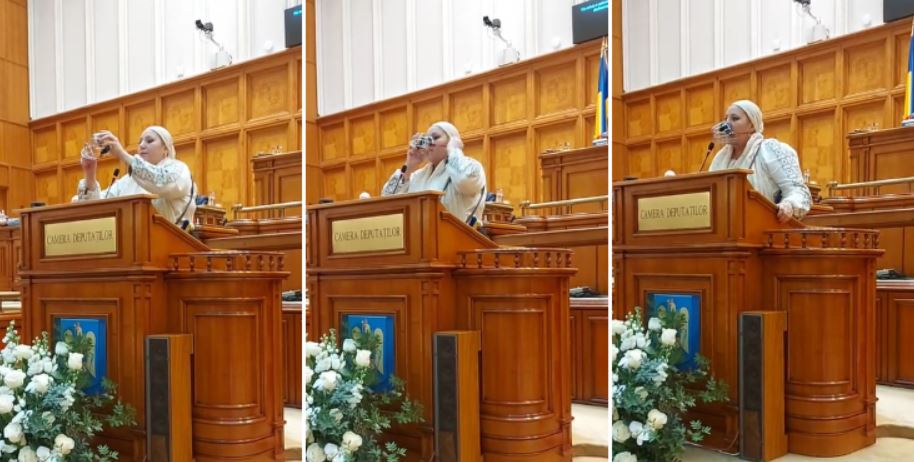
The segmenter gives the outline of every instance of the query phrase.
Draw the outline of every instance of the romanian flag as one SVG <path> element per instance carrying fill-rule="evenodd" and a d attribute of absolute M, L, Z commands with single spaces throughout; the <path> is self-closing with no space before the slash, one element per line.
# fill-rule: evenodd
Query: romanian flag
<path fill-rule="evenodd" d="M 594 129 L 594 139 L 604 138 L 608 130 L 609 88 L 608 53 L 608 45 L 606 39 L 604 39 L 600 54 L 600 58 L 598 78 L 596 106 L 596 111 Z"/>
<path fill-rule="evenodd" d="M 914 118 L 914 101 L 912 101 L 912 84 L 914 84 L 914 63 L 914 21 L 912 21 L 912 30 L 909 45 L 909 56 L 908 69 L 906 74 L 905 91 L 905 96 L 903 110 L 904 119 L 910 119 Z"/>

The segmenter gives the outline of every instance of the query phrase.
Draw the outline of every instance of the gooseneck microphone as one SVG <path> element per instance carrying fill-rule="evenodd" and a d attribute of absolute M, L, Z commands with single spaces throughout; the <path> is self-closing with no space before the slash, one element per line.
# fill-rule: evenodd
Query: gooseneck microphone
<path fill-rule="evenodd" d="M 110 182 L 108 187 L 106 190 L 105 198 L 107 198 L 110 193 L 111 186 L 113 186 L 113 185 L 117 179 L 120 173 L 119 168 L 115 168 L 111 182 Z"/>
<path fill-rule="evenodd" d="M 699 169 L 699 172 L 701 172 L 706 161 L 713 149 L 715 145 L 714 141 L 710 142 L 709 143 L 706 154 L 703 160 Z"/>

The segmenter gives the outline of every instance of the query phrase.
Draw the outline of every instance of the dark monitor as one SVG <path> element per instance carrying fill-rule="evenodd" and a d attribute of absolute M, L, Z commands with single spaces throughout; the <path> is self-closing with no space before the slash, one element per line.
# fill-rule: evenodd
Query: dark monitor
<path fill-rule="evenodd" d="M 592 0 L 572 6 L 573 43 L 576 44 L 588 41 L 596 38 L 608 36 L 609 8 L 609 0 Z"/>
<path fill-rule="evenodd" d="M 883 0 L 883 19 L 886 23 L 914 15 L 914 3 L 910 0 Z"/>
<path fill-rule="evenodd" d="M 286 9 L 284 13 L 285 17 L 285 45 L 287 49 L 295 46 L 300 46 L 302 43 L 302 5 L 296 5 L 298 6 Z"/>

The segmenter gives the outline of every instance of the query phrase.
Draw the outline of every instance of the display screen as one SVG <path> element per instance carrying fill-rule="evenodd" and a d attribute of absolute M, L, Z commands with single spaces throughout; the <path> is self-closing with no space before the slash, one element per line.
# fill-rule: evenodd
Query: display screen
<path fill-rule="evenodd" d="M 608 36 L 609 6 L 609 0 L 592 0 L 572 6 L 573 42 L 577 44 L 601 37 Z"/>

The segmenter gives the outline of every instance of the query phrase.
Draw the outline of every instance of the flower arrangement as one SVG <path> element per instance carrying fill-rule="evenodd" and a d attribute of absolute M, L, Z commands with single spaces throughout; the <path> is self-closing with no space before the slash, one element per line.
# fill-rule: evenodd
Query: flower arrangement
<path fill-rule="evenodd" d="M 104 462 L 117 460 L 118 454 L 104 445 L 93 448 L 90 443 L 95 435 L 106 425 L 113 428 L 134 424 L 133 409 L 114 399 L 114 384 L 106 380 L 103 393 L 88 397 L 83 391 L 91 381 L 90 373 L 83 367 L 86 354 L 94 347 L 90 338 L 80 335 L 58 343 L 51 350 L 47 332 L 43 332 L 30 346 L 21 343 L 15 325 L 11 322 L 4 338 L 5 346 L 0 352 L 0 427 L 2 434 L 0 441 L 0 458 L 11 461 L 28 462 L 97 461 Z M 111 412 L 100 418 L 108 408 Z"/>
<path fill-rule="evenodd" d="M 707 403 L 727 400 L 726 385 L 709 376 L 707 360 L 697 354 L 695 360 L 695 369 L 681 370 L 676 366 L 686 357 L 677 335 L 687 321 L 682 313 L 661 311 L 660 316 L 651 318 L 645 330 L 638 306 L 622 321 L 613 319 L 610 358 L 612 365 L 612 440 L 613 462 L 660 461 L 678 461 L 687 436 L 692 442 L 699 442 L 710 433 L 710 428 L 695 420 L 691 421 L 687 429 L 681 417 L 700 400 Z"/>
<path fill-rule="evenodd" d="M 375 461 L 396 462 L 407 452 L 391 441 L 381 446 L 377 437 L 391 426 L 391 421 L 401 424 L 421 421 L 422 407 L 405 397 L 403 381 L 390 376 L 391 389 L 382 393 L 372 391 L 371 386 L 377 381 L 378 373 L 371 365 L 371 354 L 378 349 L 379 339 L 369 331 L 355 339 L 344 339 L 341 352 L 337 347 L 336 333 L 333 329 L 318 342 L 306 342 L 305 388 L 306 392 L 306 460 L 310 462 L 352 462 Z M 400 408 L 391 411 L 398 403 Z"/>

